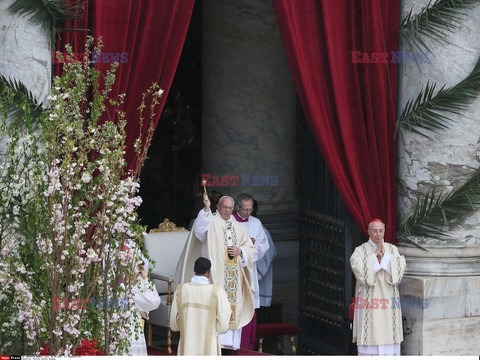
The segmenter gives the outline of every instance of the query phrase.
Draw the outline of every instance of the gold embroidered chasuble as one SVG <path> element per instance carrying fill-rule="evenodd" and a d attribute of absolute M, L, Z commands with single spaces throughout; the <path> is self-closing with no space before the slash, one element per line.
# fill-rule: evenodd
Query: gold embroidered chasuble
<path fill-rule="evenodd" d="M 222 286 L 226 292 L 231 305 L 232 312 L 229 329 L 238 329 L 244 326 L 250 322 L 254 315 L 253 294 L 253 282 L 252 278 L 253 258 L 255 251 L 255 247 L 248 236 L 246 229 L 240 224 L 233 219 L 226 221 L 218 215 L 214 215 L 210 223 L 207 234 L 207 246 L 208 258 L 212 261 L 211 276 L 212 283 Z M 246 266 L 245 267 L 240 264 L 239 255 L 229 259 L 227 251 L 227 246 L 235 245 L 244 249 Z"/>
<path fill-rule="evenodd" d="M 385 251 L 389 254 L 390 260 L 388 268 L 390 272 L 383 268 L 375 272 L 380 266 L 375 264 L 374 248 L 367 242 L 356 248 L 350 259 L 351 267 L 356 279 L 355 301 L 356 303 L 353 324 L 353 341 L 360 345 L 383 345 L 403 342 L 402 319 L 400 305 L 400 295 L 398 291 L 398 285 L 402 278 L 406 267 L 405 257 L 399 254 L 397 247 L 388 243 L 384 243 Z"/>
<path fill-rule="evenodd" d="M 239 329 L 249 323 L 253 317 L 254 313 L 253 293 L 254 287 L 252 273 L 255 248 L 249 237 L 245 227 L 236 221 L 233 216 L 227 221 L 217 214 L 209 213 L 208 218 L 201 209 L 186 244 L 181 257 L 186 259 L 180 261 L 174 277 L 177 284 L 182 283 L 193 275 L 193 265 L 198 256 L 205 256 L 212 262 L 211 275 L 211 282 L 221 286 L 226 292 L 231 305 L 232 313 L 229 328 L 231 330 Z M 246 267 L 241 265 L 239 255 L 229 260 L 227 250 L 227 245 L 236 245 L 244 250 Z M 202 231 L 206 231 L 206 236 L 203 242 L 195 235 L 196 224 L 202 222 Z"/>
<path fill-rule="evenodd" d="M 231 311 L 229 302 L 225 292 L 219 285 L 205 284 L 196 284 L 191 282 L 178 286 L 172 306 L 170 318 L 170 326 L 173 331 L 180 331 L 180 338 L 177 355 L 221 355 L 219 338 L 219 334 L 226 332 L 228 329 Z"/>

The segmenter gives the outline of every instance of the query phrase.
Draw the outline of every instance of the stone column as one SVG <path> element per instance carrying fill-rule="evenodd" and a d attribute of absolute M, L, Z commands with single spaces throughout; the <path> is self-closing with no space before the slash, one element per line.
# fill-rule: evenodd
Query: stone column
<path fill-rule="evenodd" d="M 14 79 L 23 83 L 33 94 L 39 101 L 43 101 L 48 94 L 50 89 L 51 69 L 51 52 L 50 35 L 43 31 L 39 25 L 34 25 L 25 18 L 10 14 L 7 9 L 13 0 L 0 1 L 0 74 L 7 78 Z"/>
<path fill-rule="evenodd" d="M 402 355 L 471 355 L 480 353 L 480 343 L 475 335 L 480 331 L 480 217 L 480 213 L 474 213 L 450 230 L 448 239 L 416 239 L 427 251 L 405 245 L 398 247 L 407 260 L 407 271 L 400 286 L 400 293 L 405 302 L 403 310 L 405 337 L 402 347 Z M 467 181 L 480 165 L 479 158 L 480 128 L 478 124 L 480 108 L 480 100 L 476 100 L 462 115 L 444 114 L 453 121 L 452 128 L 444 130 L 437 134 L 428 133 L 431 139 L 403 130 L 398 135 L 399 177 L 398 203 L 402 221 L 410 215 L 419 195 L 436 186 L 437 196 L 441 190 L 445 193 L 457 188 Z M 450 44 L 425 40 L 432 53 L 427 53 L 428 63 L 404 63 L 399 65 L 399 114 L 403 109 L 407 101 L 415 97 L 428 81 L 437 83 L 436 92 L 444 85 L 453 86 L 462 80 L 472 71 L 480 53 L 480 42 L 478 36 L 480 24 L 477 20 L 480 15 L 480 4 L 475 4 L 470 10 L 461 10 L 467 15 L 461 22 L 461 27 L 451 34 Z M 428 1 L 404 0 L 401 5 L 402 18 L 413 6 L 415 15 Z M 403 46 L 402 51 L 411 51 Z"/>
<path fill-rule="evenodd" d="M 258 216 L 270 231 L 275 242 L 282 241 L 281 247 L 277 245 L 278 252 L 274 272 L 276 278 L 296 283 L 298 272 L 298 205 L 295 191 L 296 119 L 296 94 L 281 40 L 273 7 L 270 0 L 223 0 L 223 1 L 203 1 L 202 78 L 202 173 L 220 177 L 229 175 L 228 186 L 213 186 L 216 191 L 235 196 L 243 192 L 252 194 L 260 203 Z M 296 298 L 297 292 L 293 290 L 283 292 Z M 291 300 L 292 308 L 296 306 L 296 300 Z M 277 285 L 275 290 L 282 288 Z"/>
<path fill-rule="evenodd" d="M 42 30 L 40 26 L 34 25 L 25 18 L 10 14 L 7 9 L 13 0 L 0 1 L 0 75 L 13 81 L 22 82 L 39 102 L 43 102 L 46 98 L 50 90 L 51 66 L 51 51 L 49 35 Z M 4 139 L 0 137 L 0 154 L 4 153 Z M 0 163 L 4 162 L 3 155 L 0 155 Z"/>
<path fill-rule="evenodd" d="M 404 341 L 402 345 L 402 354 L 409 355 L 474 355 L 480 353 L 480 343 L 476 334 L 480 333 L 480 245 L 433 245 L 427 246 L 428 252 L 412 246 L 400 246 L 399 251 L 407 257 L 407 273 L 404 277 L 399 287 L 402 301 L 402 310 L 404 333 Z"/>

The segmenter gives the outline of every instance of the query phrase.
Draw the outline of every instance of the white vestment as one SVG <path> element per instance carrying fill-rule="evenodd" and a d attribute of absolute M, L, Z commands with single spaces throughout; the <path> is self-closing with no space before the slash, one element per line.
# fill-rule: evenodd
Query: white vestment
<path fill-rule="evenodd" d="M 147 356 L 147 348 L 144 334 L 142 317 L 140 312 L 144 312 L 146 313 L 157 309 L 161 300 L 154 285 L 147 279 L 139 278 L 137 285 L 133 289 L 134 301 L 136 309 L 134 313 L 135 319 L 130 322 L 130 327 L 131 335 L 130 342 L 131 342 L 128 354 L 131 355 Z M 136 335 L 135 331 L 135 327 L 140 328 L 140 330 Z"/>
<path fill-rule="evenodd" d="M 256 248 L 253 260 L 253 273 L 254 295 L 254 306 L 256 309 L 260 307 L 260 298 L 259 281 L 257 267 L 257 263 L 260 259 L 264 257 L 269 248 L 269 244 L 268 239 L 263 226 L 260 220 L 253 216 L 249 216 L 246 220 L 239 223 L 245 227 L 249 236 L 255 238 L 255 248 Z M 236 215 L 241 218 L 239 214 Z"/>
<path fill-rule="evenodd" d="M 178 287 L 172 305 L 170 320 L 170 326 L 173 331 L 180 331 L 180 340 L 177 353 L 179 355 L 221 355 L 219 339 L 219 334 L 227 331 L 231 314 L 230 303 L 223 288 L 217 285 L 210 284 L 208 278 L 201 276 L 194 276 L 189 283 L 184 284 Z"/>
<path fill-rule="evenodd" d="M 272 300 L 273 269 L 273 261 L 277 255 L 275 246 L 270 234 L 264 226 L 265 235 L 266 233 L 269 244 L 269 248 L 265 254 L 261 259 L 256 262 L 258 279 L 259 283 L 260 302 L 260 306 L 265 307 L 270 307 Z"/>
<path fill-rule="evenodd" d="M 374 251 L 377 245 L 371 240 L 356 248 L 350 259 L 351 267 L 355 275 L 357 282 L 355 294 L 356 298 L 353 325 L 353 342 L 357 342 L 359 355 L 400 355 L 400 344 L 403 338 L 401 311 L 398 305 L 400 297 L 397 287 L 403 276 L 406 265 L 405 258 L 399 254 L 398 249 L 392 244 L 384 243 L 385 253 L 379 264 Z"/>
<path fill-rule="evenodd" d="M 229 220 L 225 220 L 218 214 L 212 214 L 210 210 L 206 212 L 202 208 L 198 214 L 182 254 L 182 258 L 175 275 L 175 281 L 180 284 L 191 272 L 195 260 L 200 256 L 205 257 L 212 261 L 211 276 L 212 283 L 222 286 L 226 292 L 232 308 L 232 314 L 228 332 L 220 336 L 221 347 L 236 349 L 240 348 L 241 328 L 250 322 L 254 314 L 253 295 L 253 278 L 252 271 L 255 248 L 248 236 L 246 229 L 242 226 L 231 216 Z M 238 246 L 242 252 L 242 257 L 236 256 L 232 259 L 228 259 L 227 248 L 230 244 Z"/>

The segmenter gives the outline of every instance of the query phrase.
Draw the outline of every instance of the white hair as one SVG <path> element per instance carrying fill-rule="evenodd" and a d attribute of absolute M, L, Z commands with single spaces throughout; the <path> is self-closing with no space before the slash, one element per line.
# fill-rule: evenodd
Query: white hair
<path fill-rule="evenodd" d="M 384 229 L 385 227 L 385 223 L 382 222 L 384 221 L 373 221 L 369 223 L 368 226 L 368 230 L 371 230 L 371 225 L 376 222 L 381 222 L 379 223 L 383 224 Z"/>
<path fill-rule="evenodd" d="M 232 200 L 233 204 L 234 207 L 235 205 L 235 199 L 234 201 L 233 197 L 226 195 L 223 196 L 219 199 L 218 204 L 222 204 L 225 199 L 227 199 L 227 198 Z"/>

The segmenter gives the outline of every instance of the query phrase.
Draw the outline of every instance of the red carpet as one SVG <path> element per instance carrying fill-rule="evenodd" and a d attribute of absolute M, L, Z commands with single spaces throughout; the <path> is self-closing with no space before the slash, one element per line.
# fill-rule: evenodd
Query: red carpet
<path fill-rule="evenodd" d="M 239 349 L 237 350 L 227 350 L 223 352 L 223 349 L 222 351 L 222 355 L 227 356 L 271 356 L 271 354 L 256 352 L 258 351 L 254 351 L 243 349 Z M 168 354 L 165 350 L 156 348 L 150 348 L 149 346 L 148 351 L 148 355 L 174 356 L 176 356 L 176 352 L 172 353 L 173 354 Z"/>

